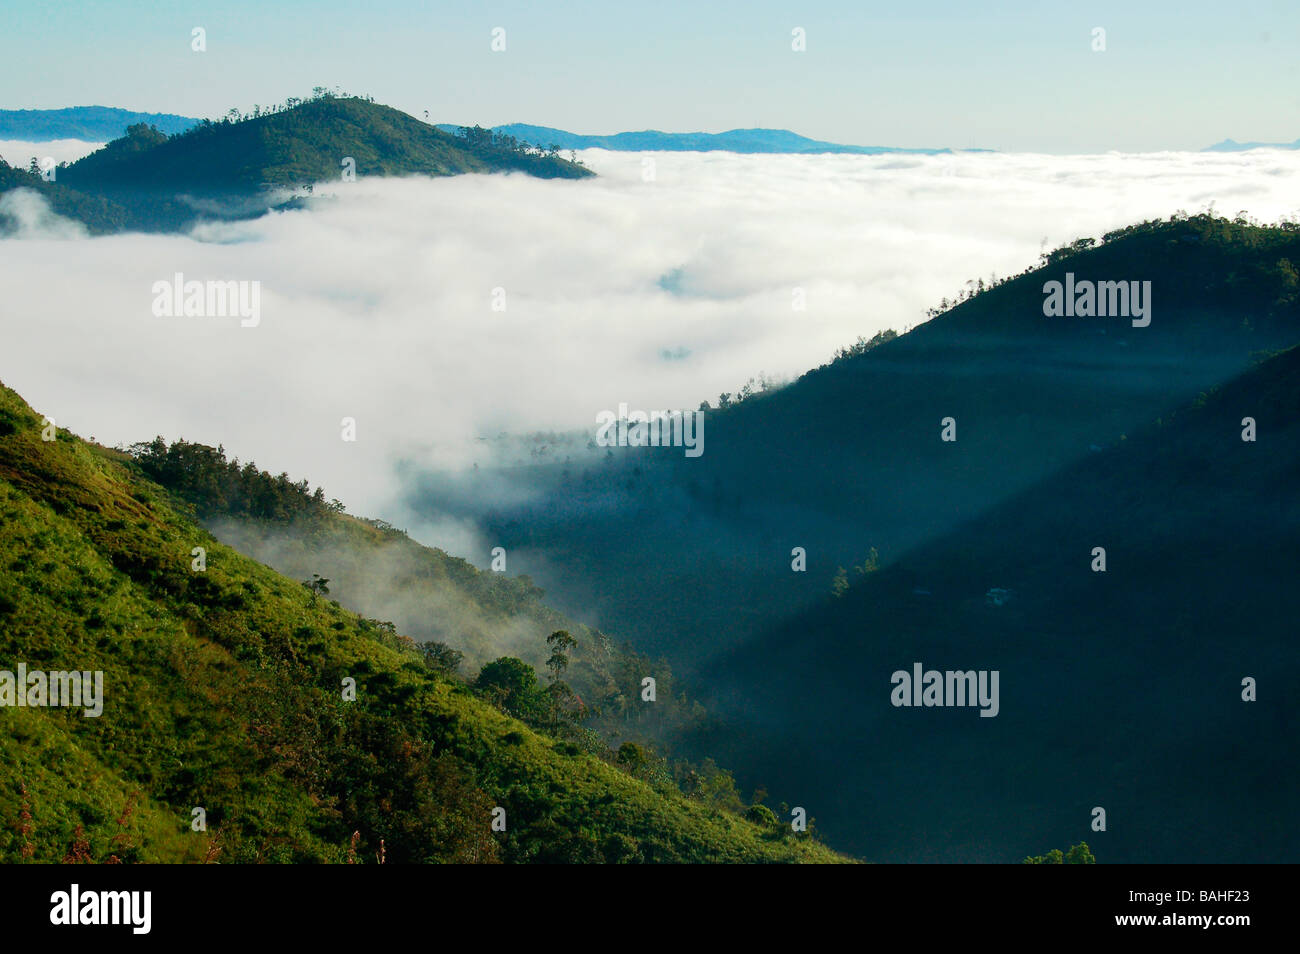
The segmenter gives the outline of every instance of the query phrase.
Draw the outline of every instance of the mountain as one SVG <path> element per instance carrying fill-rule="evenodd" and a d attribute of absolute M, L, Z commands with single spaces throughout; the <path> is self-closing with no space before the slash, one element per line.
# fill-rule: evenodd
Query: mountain
<path fill-rule="evenodd" d="M 231 123 L 205 123 L 184 134 L 164 139 L 144 133 L 118 140 L 71 165 L 61 178 L 74 188 L 115 188 L 181 191 L 199 194 L 254 194 L 271 188 L 290 188 L 341 177 L 345 156 L 354 159 L 356 176 L 445 175 L 471 172 L 522 171 L 545 178 L 589 176 L 591 172 L 566 160 L 504 149 L 489 141 L 473 142 L 453 136 L 395 109 L 355 97 L 322 97 L 287 109 Z"/>
<path fill-rule="evenodd" d="M 533 574 L 562 610 L 584 609 L 615 635 L 681 666 L 694 666 L 777 615 L 826 594 L 837 568 L 861 565 L 875 546 L 885 559 L 950 530 L 992 506 L 1249 368 L 1253 353 L 1300 342 L 1300 310 L 1295 289 L 1300 232 L 1199 217 L 1133 227 L 1056 252 L 1042 267 L 996 284 L 901 337 L 809 372 L 792 385 L 738 402 L 733 394 L 706 412 L 706 450 L 692 459 L 675 448 L 584 448 L 590 435 L 544 457 L 573 463 L 509 466 L 495 473 L 518 504 L 482 502 L 452 474 L 428 474 L 412 488 L 407 502 L 425 515 L 471 520 L 521 553 L 518 570 Z M 1045 318 L 1043 284 L 1070 274 L 1078 280 L 1150 280 L 1155 310 L 1149 327 L 1134 328 L 1129 319 Z M 940 441 L 941 420 L 956 419 L 960 438 L 952 444 Z M 791 573 L 791 549 L 807 550 L 808 571 Z M 625 580 L 658 578 L 665 589 L 628 587 Z M 553 579 L 549 566 L 574 571 Z"/>
<path fill-rule="evenodd" d="M 1230 152 L 1243 151 L 1260 148 L 1289 149 L 1300 149 L 1300 138 L 1291 143 L 1269 143 L 1255 142 L 1239 143 L 1231 139 L 1226 139 L 1220 142 L 1205 148 L 1201 151 L 1212 152 Z"/>
<path fill-rule="evenodd" d="M 1081 672 L 1071 647 L 1097 645 L 1102 663 L 1121 631 L 1147 649 L 1144 673 L 1161 657 L 1180 672 L 1190 651 L 1171 627 L 1192 620 L 1240 635 L 1242 647 L 1273 666 L 1276 591 L 1243 602 L 1235 597 L 1242 577 L 1208 556 L 1195 575 L 1172 569 L 1157 589 L 1162 563 L 1142 562 L 1142 574 L 1172 622 L 1147 639 L 1128 616 L 1090 611 L 1068 569 L 1116 525 L 1107 505 L 1057 475 L 1124 460 L 1127 484 L 1106 483 L 1116 515 L 1145 520 L 1123 535 L 1108 581 L 1136 575 L 1134 548 L 1172 559 L 1161 539 L 1199 541 L 1190 557 L 1218 548 L 1245 562 L 1248 540 L 1213 543 L 1200 526 L 1220 527 L 1243 498 L 1225 482 L 1220 497 L 1188 498 L 1183 486 L 1212 463 L 1129 455 L 1137 435 L 1252 371 L 1260 355 L 1300 344 L 1300 230 L 1292 223 L 1270 228 L 1208 216 L 1174 217 L 1079 241 L 1045 256 L 1040 267 L 985 288 L 905 335 L 863 343 L 783 389 L 726 397 L 705 412 L 705 453 L 690 459 L 677 448 L 598 448 L 582 453 L 585 438 L 550 455 L 566 465 L 503 467 L 490 475 L 512 486 L 496 503 L 477 501 L 455 474 L 429 474 L 410 490 L 408 503 L 424 516 L 471 520 L 516 555 L 516 568 L 535 576 L 553 604 L 670 663 L 704 691 L 705 704 L 732 723 L 751 722 L 739 737 L 702 737 L 698 744 L 736 770 L 742 782 L 807 786 L 800 798 L 821 805 L 824 831 L 872 860 L 993 859 L 1022 855 L 1044 840 L 1021 827 L 987 826 L 959 813 L 965 802 L 925 730 L 896 727 L 888 750 L 872 745 L 890 673 L 934 654 L 894 658 L 922 606 L 933 630 L 952 627 L 943 668 L 990 668 L 1013 663 L 1034 652 Z M 982 799 L 1005 781 L 1005 802 L 978 801 L 979 810 L 1004 820 L 1019 811 L 1034 824 L 1061 824 L 1063 805 L 1016 781 L 1047 764 L 998 727 L 994 743 L 971 749 L 988 767 Z M 1046 282 L 1149 281 L 1150 324 L 1136 328 L 1130 318 L 1045 317 Z M 1193 856 L 1187 830 L 1168 824 L 1157 830 L 1126 828 L 1112 839 L 1107 858 L 1171 860 Z M 905 583 L 877 613 L 833 616 L 834 593 L 875 576 Z M 1003 648 L 995 627 L 1019 616 L 1028 599 L 1081 614 L 1066 623 L 1040 611 L 1041 641 Z M 1195 847 L 1220 860 L 1248 860 L 1276 820 L 1269 814 L 1244 838 L 1239 828 L 1204 834 Z M 1097 536 L 1051 537 L 1063 553 L 1033 573 L 1036 526 L 1058 527 L 1062 511 L 1098 525 Z M 1183 743 L 1140 687 L 1127 707 L 1137 732 L 1149 723 L 1162 760 Z M 1079 710 L 1033 708 L 1040 731 L 1066 739 L 1091 737 Z M 967 578 L 940 577 L 930 563 L 899 576 L 926 547 L 944 547 L 934 566 L 972 551 L 989 565 L 966 562 Z M 1247 565 L 1288 578 L 1298 555 L 1270 542 Z M 1108 785 L 1133 765 L 1112 751 L 1088 763 Z M 1291 533 L 1277 485 L 1264 484 L 1260 505 Z M 1285 441 L 1258 445 L 1277 468 L 1300 467 Z M 991 612 L 1004 589 L 1013 599 L 979 631 L 962 614 Z M 1043 487 L 1022 523 L 990 515 L 1020 513 L 1018 502 Z M 971 724 L 1020 725 L 1022 705 L 1007 716 Z M 873 819 L 887 816 L 897 825 L 897 838 L 883 835 Z M 869 785 L 862 773 L 874 770 L 900 787 Z M 1169 501 L 1173 524 L 1157 522 L 1151 511 Z M 1088 682 L 1109 707 L 1120 692 Z M 956 441 L 941 439 L 947 417 L 953 419 Z M 984 527 L 979 548 L 962 530 Z M 1248 752 L 1265 764 L 1273 757 L 1252 744 Z M 901 816 L 894 803 L 926 807 Z M 1268 365 L 1275 381 L 1292 365 Z M 1261 737 L 1282 744 L 1273 727 Z"/>
<path fill-rule="evenodd" d="M 306 484 L 260 472 L 253 465 L 227 459 L 223 449 L 159 438 L 132 448 L 132 458 L 146 476 L 168 490 L 202 526 L 227 545 L 293 579 L 327 578 L 334 598 L 356 612 L 390 621 L 398 631 L 420 642 L 446 646 L 458 655 L 457 668 L 473 672 L 502 655 L 516 656 L 541 671 L 552 651 L 545 638 L 559 629 L 570 633 L 577 642 L 564 679 L 588 705 L 583 725 L 614 745 L 629 741 L 670 754 L 681 736 L 705 727 L 711 719 L 662 660 L 653 660 L 559 613 L 544 602 L 544 593 L 527 577 L 484 571 L 439 549 L 423 546 L 384 521 L 349 516 L 339 501 L 325 502 L 323 491 L 310 493 Z M 654 705 L 640 704 L 642 681 L 647 675 L 656 681 L 658 697 Z"/>
<path fill-rule="evenodd" d="M 544 178 L 580 178 L 592 175 L 589 169 L 556 156 L 527 151 L 487 134 L 464 138 L 449 135 L 400 111 L 362 98 L 327 95 L 235 120 L 203 123 L 172 137 L 144 124 L 132 125 L 126 135 L 70 165 L 56 170 L 53 183 L 14 169 L 5 173 L 6 188 L 31 187 L 71 213 L 95 235 L 122 230 L 178 231 L 203 218 L 245 218 L 263 214 L 268 208 L 303 202 L 313 183 L 339 180 L 345 173 L 357 176 L 445 175 L 494 172 L 520 172 Z"/>
<path fill-rule="evenodd" d="M 63 139 L 76 139 L 91 142 L 104 142 L 124 136 L 129 126 L 142 123 L 156 128 L 164 134 L 171 135 L 183 132 L 200 123 L 199 119 L 171 114 L 136 112 L 118 108 L 99 106 L 83 106 L 57 109 L 0 110 L 0 140 L 7 139 L 40 142 Z"/>
<path fill-rule="evenodd" d="M 851 154 L 883 154 L 887 153 L 946 154 L 954 151 L 945 148 L 929 149 L 845 145 L 809 139 L 787 130 L 765 129 L 738 129 L 720 133 L 668 133 L 652 130 L 604 135 L 582 135 L 548 127 L 520 124 L 509 124 L 492 128 L 495 133 L 512 136 L 519 140 L 545 146 L 555 145 L 558 149 L 569 150 L 596 148 L 619 151 L 729 151 L 739 153 L 820 154 L 828 153 Z M 438 128 L 454 133 L 460 127 L 442 123 Z"/>
<path fill-rule="evenodd" d="M 824 828 L 873 860 L 988 860 L 1006 852 L 1000 846 L 1088 834 L 1089 843 L 1115 862 L 1285 862 L 1300 848 L 1292 817 L 1300 789 L 1296 712 L 1289 702 L 1300 690 L 1300 658 L 1295 651 L 1292 584 L 1300 567 L 1300 348 L 1292 348 L 1059 472 L 951 532 L 900 555 L 844 593 L 777 623 L 700 675 L 721 694 L 740 691 L 759 718 L 727 739 L 711 739 L 721 758 L 817 793 Z M 994 719 L 955 709 L 893 707 L 890 675 L 919 661 L 928 668 L 1000 671 L 1000 710 Z M 1098 805 L 1108 813 L 1107 832 L 1087 829 Z M 1257 421 L 1258 441 L 1242 441 L 1243 417 Z M 1258 703 L 1242 700 L 1247 677 L 1259 685 Z M 1106 571 L 1094 572 L 1096 546 L 1106 548 Z M 762 746 L 750 740 L 761 725 Z"/>
<path fill-rule="evenodd" d="M 842 858 L 755 808 L 742 817 L 726 809 L 721 775 L 708 775 L 690 797 L 654 773 L 636 746 L 613 753 L 559 716 L 554 728 L 524 704 L 547 699 L 524 664 L 500 665 L 472 688 L 389 624 L 357 614 L 328 599 L 324 581 L 301 584 L 221 544 L 184 512 L 187 505 L 144 475 L 135 459 L 52 429 L 13 392 L 0 386 L 0 661 L 0 813 L 11 822 L 0 829 L 0 857 L 7 861 L 390 861 L 836 861 Z M 75 708 L 13 704 L 19 665 L 36 687 L 50 674 L 77 671 L 102 688 Z M 265 503 L 289 500 L 293 489 L 249 476 Z M 502 711 L 517 704 L 521 719 Z"/>

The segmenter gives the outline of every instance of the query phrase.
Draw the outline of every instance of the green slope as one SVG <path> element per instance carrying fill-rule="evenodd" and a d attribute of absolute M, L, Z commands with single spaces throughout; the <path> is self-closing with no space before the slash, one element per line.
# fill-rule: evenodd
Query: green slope
<path fill-rule="evenodd" d="M 296 580 L 326 577 L 332 596 L 350 609 L 394 623 L 397 630 L 419 642 L 440 642 L 463 654 L 461 671 L 469 675 L 500 655 L 518 656 L 541 672 L 550 653 L 545 637 L 558 630 L 568 631 L 577 641 L 563 679 L 578 693 L 590 716 L 583 723 L 613 745 L 629 740 L 671 753 L 679 739 L 709 726 L 710 716 L 686 694 L 666 662 L 649 658 L 554 610 L 529 578 L 479 570 L 467 561 L 421 544 L 385 522 L 350 516 L 336 500 L 327 504 L 323 490 L 312 493 L 306 481 L 292 482 L 286 475 L 274 476 L 225 457 L 224 449 L 158 438 L 130 449 L 141 471 L 172 493 L 176 507 L 194 517 L 224 543 Z M 649 676 L 656 680 L 657 698 L 653 706 L 640 701 L 642 679 Z"/>
<path fill-rule="evenodd" d="M 382 851 L 386 861 L 833 861 L 839 856 L 802 837 L 746 821 L 673 791 L 631 777 L 600 757 L 536 732 L 495 710 L 462 684 L 427 669 L 411 643 L 224 546 L 167 502 L 165 491 L 125 467 L 118 456 L 60 431 L 55 441 L 42 441 L 42 421 L 14 392 L 0 388 L 0 669 L 99 670 L 104 674 L 104 713 L 96 719 L 62 708 L 0 708 L 0 857 L 6 860 L 317 861 L 372 860 Z M 493 807 L 506 808 L 507 832 L 489 831 Z M 192 808 L 206 809 L 207 832 L 190 831 Z M 191 570 L 193 547 L 207 548 L 207 571 Z M 356 679 L 357 701 L 342 700 L 343 679 Z"/>
<path fill-rule="evenodd" d="M 469 143 L 393 108 L 358 98 L 329 97 L 313 100 L 286 110 L 232 123 L 209 123 L 169 138 L 140 129 L 69 166 L 64 177 L 73 188 L 183 191 L 197 194 L 252 193 L 275 187 L 291 187 L 340 178 L 344 157 L 354 159 L 356 176 L 445 175 L 474 172 L 520 171 L 546 178 L 591 176 L 587 169 L 557 157 L 530 155 L 492 147 L 472 148 Z"/>

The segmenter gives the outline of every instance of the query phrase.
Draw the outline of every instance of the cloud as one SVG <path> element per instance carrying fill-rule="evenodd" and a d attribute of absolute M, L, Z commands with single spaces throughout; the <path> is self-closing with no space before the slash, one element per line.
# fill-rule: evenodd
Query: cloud
<path fill-rule="evenodd" d="M 51 157 L 56 164 L 64 162 L 72 163 L 102 147 L 104 143 L 92 142 L 75 139 L 56 140 L 36 142 L 20 140 L 0 140 L 0 158 L 13 167 L 27 168 L 32 157 L 39 159 Z"/>
<path fill-rule="evenodd" d="M 1042 248 L 1177 210 L 1248 211 L 1264 221 L 1295 214 L 1300 153 L 1052 156 L 979 153 L 929 157 L 792 156 L 588 151 L 583 158 L 602 175 L 589 181 L 542 181 L 518 175 L 373 180 L 319 187 L 311 209 L 199 229 L 189 236 L 118 236 L 71 243 L 8 240 L 0 257 L 0 290 L 7 318 L 0 377 L 64 426 L 111 444 L 160 434 L 217 444 L 272 471 L 307 477 L 360 512 L 401 522 L 399 461 L 453 468 L 480 460 L 486 439 L 504 431 L 593 429 L 597 412 L 625 402 L 633 408 L 691 408 L 760 374 L 792 378 L 863 334 L 920 323 L 926 310 L 973 278 L 1015 273 L 1034 263 Z M 237 319 L 157 318 L 151 313 L 152 284 L 180 273 L 188 280 L 260 281 L 261 323 L 244 329 Z M 343 417 L 357 420 L 357 442 L 340 440 Z M 654 159 L 654 181 L 643 181 L 644 159 Z M 802 289 L 807 310 L 794 310 L 795 289 Z M 22 195 L 5 198 L 27 213 Z"/>
<path fill-rule="evenodd" d="M 0 226 L 9 237 L 21 239 L 43 239 L 61 241 L 86 237 L 87 231 L 79 222 L 61 217 L 52 211 L 43 197 L 35 189 L 19 188 L 0 194 Z"/>

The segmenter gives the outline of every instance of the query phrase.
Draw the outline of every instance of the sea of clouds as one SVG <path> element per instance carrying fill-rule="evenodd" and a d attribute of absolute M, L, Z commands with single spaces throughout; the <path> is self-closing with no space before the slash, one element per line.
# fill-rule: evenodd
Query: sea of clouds
<path fill-rule="evenodd" d="M 544 181 L 518 175 L 358 181 L 320 185 L 310 208 L 235 224 L 205 225 L 187 236 L 130 235 L 91 239 L 50 214 L 29 194 L 8 197 L 5 213 L 22 223 L 16 237 L 0 241 L 1 380 L 61 425 L 109 445 L 160 435 L 224 445 L 230 454 L 323 486 L 356 513 L 387 517 L 425 540 L 459 550 L 454 540 L 407 522 L 400 506 L 399 460 L 442 469 L 468 466 L 484 453 L 483 439 L 505 431 L 593 429 L 598 411 L 618 408 L 691 408 L 760 374 L 789 379 L 829 359 L 836 348 L 885 328 L 905 329 L 970 280 L 1021 272 L 1046 248 L 1180 209 L 1248 213 L 1265 221 L 1300 216 L 1300 153 L 1275 151 L 1122 155 L 782 156 L 588 151 L 580 155 L 600 176 L 586 181 Z M 179 272 L 188 280 L 253 280 L 261 284 L 261 323 L 242 328 L 239 320 L 155 317 L 152 285 Z M 341 440 L 343 417 L 357 419 L 357 441 Z M 505 311 L 493 310 L 495 289 L 504 289 Z M 793 309 L 800 288 L 807 308 Z"/>

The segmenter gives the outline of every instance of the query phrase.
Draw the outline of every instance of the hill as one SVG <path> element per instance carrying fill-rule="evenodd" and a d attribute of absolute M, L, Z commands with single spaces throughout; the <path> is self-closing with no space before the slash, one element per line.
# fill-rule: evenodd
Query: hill
<path fill-rule="evenodd" d="M 1300 570 L 1300 348 L 1292 348 L 1035 485 L 951 532 L 901 554 L 842 594 L 778 622 L 699 676 L 721 696 L 742 693 L 755 719 L 749 728 L 708 740 L 719 757 L 783 784 L 795 779 L 821 804 L 824 831 L 875 861 L 993 860 L 1049 840 L 1084 838 L 1110 861 L 1136 863 L 1285 863 L 1300 849 L 1292 816 L 1300 791 L 1295 699 L 1300 687 L 1292 608 L 1293 581 Z M 926 668 L 1000 672 L 999 712 L 989 719 L 968 710 L 896 708 L 890 703 L 891 675 L 920 661 Z M 1097 805 L 1107 812 L 1107 831 L 1089 830 Z M 1258 424 L 1258 440 L 1241 440 L 1246 416 Z M 1246 677 L 1258 686 L 1258 703 L 1242 700 Z M 1105 548 L 1106 570 L 1095 572 L 1097 546 Z M 763 746 L 746 740 L 761 725 Z"/>
<path fill-rule="evenodd" d="M 182 191 L 193 194 L 255 194 L 272 188 L 292 188 L 341 177 L 345 156 L 354 160 L 356 176 L 448 175 L 472 172 L 522 171 L 536 176 L 579 178 L 592 173 L 561 158 L 506 149 L 491 141 L 470 141 L 447 133 L 398 110 L 356 97 L 325 96 L 283 109 L 233 122 L 204 122 L 184 134 L 167 138 L 143 128 L 70 165 L 63 177 L 73 188 Z"/>
<path fill-rule="evenodd" d="M 953 151 L 945 148 L 936 149 L 846 145 L 810 139 L 787 130 L 769 129 L 737 129 L 719 133 L 669 133 L 652 130 L 601 135 L 581 135 L 549 127 L 515 123 L 493 127 L 493 132 L 543 146 L 553 145 L 562 150 L 597 148 L 618 151 L 726 151 L 751 154 L 861 154 L 868 155 L 898 153 L 925 154 L 945 154 Z M 439 128 L 452 133 L 459 127 L 442 123 Z"/>
<path fill-rule="evenodd" d="M 544 732 L 494 708 L 484 687 L 472 688 L 430 664 L 413 641 L 224 546 L 173 505 L 167 491 L 145 478 L 129 457 L 51 430 L 14 392 L 0 388 L 0 657 L 9 669 L 102 672 L 101 715 L 87 718 L 79 708 L 0 706 L 0 850 L 5 861 L 725 861 L 838 860 L 821 845 L 766 822 L 745 820 L 721 808 L 706 788 L 689 797 L 664 782 L 636 777 L 637 759 L 582 746 L 583 736 Z M 496 807 L 505 808 L 506 831 L 490 828 Z M 197 830 L 197 808 L 203 809 L 207 830 Z"/>
<path fill-rule="evenodd" d="M 22 187 L 33 188 L 96 235 L 120 230 L 179 231 L 204 218 L 247 218 L 263 214 L 270 208 L 300 202 L 316 182 L 340 180 L 344 176 L 452 175 L 470 173 L 515 172 L 546 178 L 581 178 L 594 174 L 583 166 L 543 151 L 530 150 L 477 128 L 453 137 L 400 111 L 362 98 L 326 94 L 241 116 L 236 110 L 220 122 L 203 121 L 186 131 L 171 136 L 143 123 L 129 126 L 126 135 L 70 165 L 57 169 L 55 182 L 42 184 L 25 171 L 6 169 L 0 192 Z"/>
<path fill-rule="evenodd" d="M 522 505 L 480 503 L 450 475 L 432 474 L 412 488 L 408 503 L 433 519 L 445 515 L 477 521 L 487 535 L 524 554 L 516 569 L 532 574 L 563 612 L 590 612 L 612 634 L 688 670 L 772 620 L 828 593 L 838 568 L 862 565 L 874 546 L 885 560 L 932 539 L 1248 369 L 1254 353 L 1300 342 L 1300 306 L 1295 265 L 1300 259 L 1300 228 L 1264 228 L 1200 216 L 1124 229 L 1053 253 L 1039 267 L 979 292 L 906 334 L 864 350 L 863 344 L 780 390 L 724 395 L 706 412 L 706 450 L 698 459 L 662 448 L 585 448 L 590 433 L 541 457 L 571 464 L 505 466 L 492 473 Z M 1083 280 L 1149 280 L 1154 301 L 1151 324 L 1138 329 L 1126 318 L 1047 318 L 1043 313 L 1045 282 L 1067 277 Z M 807 572 L 791 572 L 792 549 L 806 550 Z M 941 441 L 942 420 L 955 419 L 957 441 Z M 656 587 L 629 587 L 626 580 L 657 580 Z"/>
<path fill-rule="evenodd" d="M 0 110 L 0 139 L 7 139 L 40 142 L 62 139 L 77 139 L 90 142 L 105 142 L 123 136 L 129 126 L 139 124 L 151 126 L 168 135 L 184 132 L 199 123 L 199 119 L 171 114 L 138 112 L 119 108 L 99 106 L 80 106 L 55 109 Z"/>
<path fill-rule="evenodd" d="M 906 722 L 881 737 L 890 673 L 936 653 L 898 658 L 921 605 L 929 614 L 915 644 L 940 646 L 954 668 L 1007 666 L 1007 679 L 1054 693 L 1064 673 L 1085 675 L 1073 648 L 1098 646 L 1097 666 L 1115 658 L 1120 679 L 1149 673 L 1158 658 L 1180 674 L 1213 662 L 1235 675 L 1250 660 L 1226 655 L 1214 626 L 1272 667 L 1277 660 L 1276 611 L 1285 601 L 1276 588 L 1246 582 L 1236 566 L 1261 574 L 1300 570 L 1280 484 L 1237 475 L 1281 521 L 1255 552 L 1249 539 L 1218 540 L 1243 502 L 1231 476 L 1188 496 L 1189 481 L 1218 465 L 1156 450 L 1136 457 L 1133 441 L 1158 421 L 1185 420 L 1193 403 L 1238 379 L 1262 404 L 1295 365 L 1283 361 L 1250 378 L 1259 356 L 1300 343 L 1300 228 L 1177 214 L 1047 253 L 1038 268 L 979 290 L 907 334 L 862 342 L 785 388 L 726 395 L 708 411 L 704 455 L 687 459 L 679 449 L 601 448 L 582 454 L 584 438 L 549 455 L 569 465 L 505 467 L 492 476 L 518 488 L 501 496 L 528 504 L 472 506 L 451 475 L 430 474 L 408 500 L 426 515 L 470 519 L 521 556 L 517 568 L 534 575 L 560 611 L 600 618 L 603 629 L 648 653 L 664 655 L 729 723 L 750 724 L 736 737 L 703 734 L 697 744 L 736 770 L 743 784 L 808 785 L 806 800 L 835 800 L 821 822 L 842 844 L 875 860 L 997 860 L 1070 839 L 1063 825 L 1102 801 L 1064 807 L 1064 789 L 1025 781 L 1069 768 L 1015 738 L 1091 739 L 1092 726 L 1113 744 L 1086 764 L 1113 793 L 1118 771 L 1133 769 L 1110 722 L 1085 717 L 1082 708 L 1021 707 L 994 720 L 996 744 L 950 749 Z M 1276 802 L 1262 799 L 1260 828 L 1200 836 L 1172 821 L 1112 840 L 1107 860 L 1246 860 L 1277 856 Z M 1130 318 L 1045 317 L 1047 281 L 1150 280 L 1151 324 L 1135 328 Z M 1150 597 L 1125 589 L 1123 598 L 1168 614 L 1164 623 L 1090 602 L 1072 573 L 1102 536 L 1125 541 L 1107 580 L 1141 580 Z M 1152 731 L 1149 756 L 1165 765 L 1189 736 L 1174 736 L 1160 709 L 1178 684 L 1163 682 L 1160 694 L 1136 686 L 1123 706 L 1133 732 Z M 1300 466 L 1287 441 L 1273 437 L 1263 450 L 1279 473 Z M 991 628 L 1020 617 L 1029 592 L 1040 610 L 1005 637 Z M 1244 810 L 1250 797 L 1219 787 L 1212 803 Z M 1098 529 L 1066 538 L 1056 532 L 1069 515 Z M 874 582 L 851 604 L 832 595 L 864 579 Z M 1085 682 L 1109 708 L 1122 703 L 1089 673 Z M 1022 594 L 1004 608 L 988 604 L 992 589 Z M 1270 433 L 1285 433 L 1286 407 L 1271 412 Z M 1009 821 L 1018 812 L 1044 829 L 1029 833 Z M 1160 798 L 1183 806 L 1192 795 L 1162 788 Z M 1077 799 L 1088 799 L 1086 780 L 1069 773 Z M 966 816 L 958 776 L 975 787 Z M 1118 653 L 1133 643 L 1150 649 L 1140 660 Z M 944 563 L 960 562 L 968 577 L 957 582 Z M 1168 778 L 1198 784 L 1205 778 L 1170 770 Z M 896 838 L 876 826 L 875 815 L 892 819 Z M 942 440 L 945 418 L 954 421 L 956 441 Z M 1263 736 L 1284 747 L 1275 725 Z M 914 561 L 938 546 L 933 564 Z M 1124 463 L 1113 480 L 1100 471 Z"/>
<path fill-rule="evenodd" d="M 701 730 L 712 721 L 663 661 L 652 659 L 610 639 L 608 635 L 561 615 L 543 601 L 544 593 L 529 577 L 479 570 L 467 561 L 422 545 L 385 521 L 349 516 L 340 501 L 326 502 L 323 489 L 311 492 L 306 481 L 292 482 L 287 475 L 274 476 L 226 457 L 223 449 L 158 438 L 131 448 L 132 463 L 171 494 L 175 506 L 195 519 L 224 543 L 294 579 L 326 578 L 332 595 L 351 610 L 378 618 L 415 641 L 454 653 L 454 664 L 443 668 L 473 672 L 502 655 L 516 656 L 541 671 L 552 652 L 545 638 L 562 629 L 576 640 L 564 677 L 586 706 L 585 726 L 614 748 L 630 740 L 650 752 L 671 753 L 681 735 Z M 654 706 L 640 702 L 643 678 L 653 677 L 658 693 Z"/>

